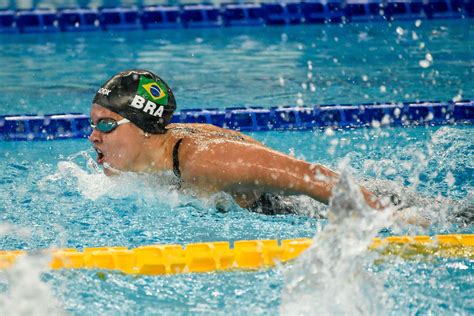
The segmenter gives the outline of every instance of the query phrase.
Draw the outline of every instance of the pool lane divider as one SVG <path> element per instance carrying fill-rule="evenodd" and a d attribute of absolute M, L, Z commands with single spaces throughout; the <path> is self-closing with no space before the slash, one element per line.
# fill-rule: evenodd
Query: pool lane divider
<path fill-rule="evenodd" d="M 51 269 L 97 269 L 121 271 L 126 274 L 143 275 L 159 275 L 185 273 L 237 270 L 254 270 L 273 267 L 278 264 L 287 262 L 296 258 L 312 244 L 312 239 L 290 239 L 279 242 L 276 240 L 247 240 L 235 241 L 232 248 L 229 242 L 215 242 L 193 243 L 182 246 L 176 244 L 150 245 L 129 249 L 125 247 L 110 247 L 84 248 L 82 252 L 75 249 L 45 250 L 51 254 L 52 259 L 49 264 Z M 421 257 L 442 258 L 465 258 L 469 260 L 474 260 L 474 234 L 454 234 L 452 235 L 420 236 L 395 236 L 384 238 L 374 238 L 368 249 L 376 251 L 382 256 L 399 256 L 405 259 L 417 259 Z M 27 255 L 27 251 L 17 250 L 15 251 L 0 251 L 0 269 L 10 268 L 20 256 Z"/>
<path fill-rule="evenodd" d="M 348 104 L 336 105 L 320 105 L 309 107 L 272 107 L 268 108 L 256 106 L 241 107 L 200 109 L 184 109 L 174 114 L 171 122 L 178 123 L 207 123 L 226 128 L 243 131 L 304 130 L 323 128 L 349 128 L 383 126 L 444 125 L 451 124 L 472 124 L 474 120 L 474 101 L 464 100 L 455 102 L 432 102 L 385 103 L 352 105 Z M 68 114 L 31 115 L 6 115 L 0 116 L 0 140 L 44 140 L 82 138 L 88 137 L 91 132 L 88 116 L 80 113 L 70 113 Z"/>
<path fill-rule="evenodd" d="M 86 8 L 65 8 L 57 10 L 42 8 L 27 10 L 0 10 L 0 33 L 41 33 L 89 31 L 114 31 L 164 29 L 209 28 L 241 26 L 249 26 L 262 27 L 272 25 L 286 25 L 322 23 L 372 22 L 406 20 L 437 19 L 460 19 L 474 16 L 474 7 L 471 1 L 460 1 L 440 0 L 432 1 L 410 0 L 396 0 L 387 2 L 379 0 L 333 0 L 329 1 L 290 1 L 246 3 L 229 3 L 219 6 L 207 3 L 199 4 L 116 7 Z"/>

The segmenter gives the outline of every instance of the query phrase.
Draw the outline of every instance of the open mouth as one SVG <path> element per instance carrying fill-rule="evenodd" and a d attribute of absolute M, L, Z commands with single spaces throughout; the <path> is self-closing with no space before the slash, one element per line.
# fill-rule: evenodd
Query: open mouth
<path fill-rule="evenodd" d="M 95 150 L 97 154 L 97 163 L 101 165 L 102 164 L 104 163 L 105 159 L 103 152 L 99 149 L 94 147 Z"/>

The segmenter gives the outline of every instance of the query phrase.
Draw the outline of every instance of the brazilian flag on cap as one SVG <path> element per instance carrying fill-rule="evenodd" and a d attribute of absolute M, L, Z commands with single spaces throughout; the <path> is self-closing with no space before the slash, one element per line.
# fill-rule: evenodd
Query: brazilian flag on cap
<path fill-rule="evenodd" d="M 150 78 L 144 76 L 140 76 L 140 80 L 137 91 L 137 94 L 157 104 L 166 106 L 168 103 L 168 94 L 167 89 L 165 85 Z"/>

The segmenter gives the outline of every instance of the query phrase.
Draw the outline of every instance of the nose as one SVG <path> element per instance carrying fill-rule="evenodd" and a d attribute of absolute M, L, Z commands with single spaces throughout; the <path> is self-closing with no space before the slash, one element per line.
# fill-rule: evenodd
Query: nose
<path fill-rule="evenodd" d="M 92 133 L 90 134 L 88 138 L 91 143 L 96 143 L 101 141 L 102 133 L 94 129 L 92 129 Z"/>

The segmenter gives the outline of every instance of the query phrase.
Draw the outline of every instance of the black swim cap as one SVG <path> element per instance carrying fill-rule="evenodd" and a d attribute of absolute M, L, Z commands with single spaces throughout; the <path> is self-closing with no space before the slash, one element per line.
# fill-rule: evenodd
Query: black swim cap
<path fill-rule="evenodd" d="M 110 110 L 128 119 L 144 131 L 155 134 L 166 132 L 165 127 L 169 123 L 176 108 L 176 104 L 174 96 L 171 90 L 165 82 L 158 76 L 146 70 L 126 70 L 115 75 L 104 84 L 98 91 L 93 100 L 93 102 Z"/>

